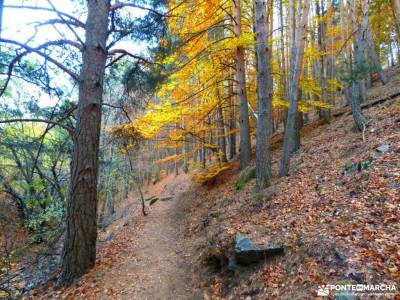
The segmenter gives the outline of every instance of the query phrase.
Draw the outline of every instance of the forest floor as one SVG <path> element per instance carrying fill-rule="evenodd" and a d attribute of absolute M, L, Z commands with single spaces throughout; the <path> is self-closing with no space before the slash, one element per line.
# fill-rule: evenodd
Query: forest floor
<path fill-rule="evenodd" d="M 388 100 L 363 110 L 370 123 L 364 134 L 354 131 L 351 113 L 343 113 L 327 125 L 314 120 L 302 128 L 302 147 L 291 159 L 291 175 L 280 179 L 275 174 L 272 186 L 261 193 L 256 193 L 254 179 L 239 187 L 238 181 L 241 176 L 237 161 L 231 162 L 230 168 L 208 185 L 193 184 L 189 175 L 169 176 L 155 185 L 144 187 L 147 196 L 158 195 L 174 195 L 173 200 L 156 203 L 150 207 L 148 216 L 141 216 L 139 206 L 133 197 L 122 205 L 128 212 L 102 232 L 99 239 L 98 261 L 95 268 L 75 285 L 67 289 L 34 290 L 27 298 L 56 299 L 292 299 L 315 299 L 319 284 L 378 284 L 382 283 L 400 286 L 400 153 L 400 97 L 389 98 L 400 91 L 400 71 L 391 69 L 389 85 L 382 87 L 378 84 L 369 91 L 370 101 L 384 95 Z M 254 238 L 263 238 L 285 244 L 285 254 L 249 268 L 240 267 L 233 273 L 226 272 L 224 262 L 232 251 L 235 234 L 240 231 Z M 279 137 L 274 142 L 273 167 L 276 173 L 281 145 Z M 388 298 L 400 300 L 400 295 L 391 294 Z"/>
<path fill-rule="evenodd" d="M 178 177 L 170 176 L 153 186 L 145 187 L 145 197 L 173 195 L 173 199 L 168 201 L 159 201 L 153 205 L 148 207 L 148 216 L 140 215 L 140 206 L 134 196 L 122 205 L 121 210 L 128 210 L 121 218 L 108 227 L 106 231 L 100 232 L 99 243 L 99 257 L 95 268 L 80 281 L 71 288 L 54 290 L 51 286 L 47 293 L 43 290 L 36 290 L 28 297 L 43 299 L 144 299 L 152 300 L 160 299 L 204 299 L 200 288 L 196 287 L 194 278 L 197 272 L 191 250 L 185 238 L 185 208 L 188 204 L 186 194 L 191 188 L 190 178 L 186 174 Z"/>

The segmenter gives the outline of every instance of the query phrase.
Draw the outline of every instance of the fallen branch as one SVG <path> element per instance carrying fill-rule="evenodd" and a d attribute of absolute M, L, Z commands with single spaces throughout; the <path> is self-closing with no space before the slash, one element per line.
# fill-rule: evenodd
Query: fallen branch
<path fill-rule="evenodd" d="M 165 201 L 172 200 L 173 198 L 173 196 L 171 195 L 167 196 L 163 196 L 159 197 L 155 196 L 152 196 L 146 199 L 145 201 L 148 201 L 150 206 L 151 205 L 152 205 L 158 201 Z"/>
<path fill-rule="evenodd" d="M 361 109 L 363 109 L 368 108 L 391 99 L 393 99 L 399 96 L 400 96 L 400 92 L 397 92 L 397 93 L 384 97 L 380 98 L 361 104 Z M 333 118 L 334 117 L 338 117 L 351 111 L 348 105 L 346 105 L 346 106 L 332 113 Z"/>

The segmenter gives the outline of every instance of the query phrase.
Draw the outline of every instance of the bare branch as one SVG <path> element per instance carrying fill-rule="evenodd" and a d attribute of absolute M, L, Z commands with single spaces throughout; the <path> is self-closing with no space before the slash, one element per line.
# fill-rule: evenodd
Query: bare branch
<path fill-rule="evenodd" d="M 105 66 L 107 67 L 105 68 L 109 67 L 124 57 L 127 56 L 131 57 L 135 59 L 143 62 L 147 64 L 157 64 L 157 63 L 147 60 L 147 59 L 137 55 L 135 55 L 123 49 L 113 49 L 108 52 L 108 55 L 113 56 L 111 55 L 120 54 L 117 58 L 113 60 Z"/>
<path fill-rule="evenodd" d="M 4 39 L 0 38 L 0 43 L 5 43 L 15 45 L 20 47 L 26 50 L 15 57 L 10 63 L 8 69 L 8 76 L 6 81 L 1 91 L 0 92 L 0 96 L 2 96 L 10 80 L 14 66 L 22 57 L 30 53 L 36 53 L 55 65 L 68 74 L 75 80 L 79 82 L 80 80 L 79 76 L 74 72 L 53 58 L 46 54 L 40 50 L 45 49 L 51 46 L 61 46 L 67 44 L 71 45 L 81 50 L 80 44 L 72 41 L 67 40 L 51 41 L 34 48 L 20 42 L 12 40 Z"/>
<path fill-rule="evenodd" d="M 64 25 L 68 25 L 73 26 L 80 27 L 80 24 L 76 23 L 76 21 L 72 20 L 68 20 L 56 18 L 54 19 L 49 19 L 45 21 L 41 22 L 37 22 L 29 23 L 35 26 L 35 28 L 42 26 L 59 24 Z"/>
<path fill-rule="evenodd" d="M 72 20 L 77 24 L 79 25 L 79 27 L 85 28 L 85 24 L 75 17 L 64 12 L 59 11 L 54 9 L 55 8 L 40 7 L 34 6 L 14 5 L 4 5 L 4 8 L 15 9 L 20 9 L 37 10 L 48 11 L 56 13 Z"/>
<path fill-rule="evenodd" d="M 83 47 L 84 43 L 81 39 L 77 33 L 68 23 L 69 22 L 65 22 L 65 23 L 75 36 L 79 42 L 80 42 Z M 65 21 L 62 14 L 57 10 L 50 0 L 46 0 L 57 14 L 62 21 Z"/>
<path fill-rule="evenodd" d="M 12 123 L 25 122 L 37 122 L 42 123 L 53 124 L 58 126 L 64 129 L 70 133 L 72 135 L 74 132 L 74 128 L 71 127 L 67 125 L 62 124 L 56 121 L 43 119 L 37 119 L 31 118 L 33 119 L 25 118 L 18 118 L 16 119 L 0 120 L 0 124 Z"/>
<path fill-rule="evenodd" d="M 124 113 L 129 122 L 133 122 L 132 121 L 127 110 L 126 109 L 123 105 L 119 106 L 114 105 L 112 104 L 106 103 L 102 103 L 103 106 L 105 106 L 117 109 L 121 109 Z"/>

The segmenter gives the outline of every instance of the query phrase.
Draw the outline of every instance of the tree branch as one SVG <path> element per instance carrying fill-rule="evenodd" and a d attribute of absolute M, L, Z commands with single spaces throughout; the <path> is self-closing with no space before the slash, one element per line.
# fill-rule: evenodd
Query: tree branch
<path fill-rule="evenodd" d="M 106 68 L 111 66 L 113 64 L 120 60 L 122 58 L 126 56 L 128 56 L 143 62 L 147 64 L 157 64 L 157 63 L 150 61 L 140 56 L 136 55 L 133 54 L 123 49 L 113 49 L 108 52 L 108 55 L 121 54 L 115 59 L 106 65 Z"/>
<path fill-rule="evenodd" d="M 75 17 L 63 12 L 57 10 L 53 8 L 41 7 L 34 6 L 14 5 L 4 5 L 4 8 L 15 9 L 20 9 L 37 10 L 48 11 L 53 12 L 68 18 L 71 20 L 75 21 L 76 24 L 80 26 L 79 27 L 85 28 L 85 24 Z"/>
<path fill-rule="evenodd" d="M 77 40 L 81 43 L 82 46 L 84 46 L 84 42 L 81 39 L 77 33 L 68 23 L 69 22 L 65 22 L 65 23 L 67 26 L 72 32 L 75 36 Z M 50 0 L 47 0 L 47 1 L 49 4 L 57 14 L 62 21 L 66 21 L 65 20 L 62 15 L 55 7 Z"/>
<path fill-rule="evenodd" d="M 70 133 L 71 134 L 73 134 L 75 129 L 67 125 L 62 124 L 56 121 L 48 120 L 44 119 L 26 118 L 18 118 L 16 119 L 0 120 L 0 124 L 12 123 L 23 122 L 37 122 L 42 123 L 53 124 L 58 126 L 64 129 Z"/>
<path fill-rule="evenodd" d="M 80 24 L 73 20 L 68 21 L 68 20 L 56 18 L 54 19 L 49 19 L 45 21 L 41 22 L 39 22 L 39 21 L 28 24 L 28 25 L 33 24 L 31 25 L 35 25 L 35 28 L 42 26 L 60 24 L 73 26 L 80 27 Z"/>
<path fill-rule="evenodd" d="M 50 46 L 59 46 L 63 45 L 68 44 L 81 49 L 80 45 L 78 43 L 68 40 L 51 41 L 34 48 L 14 40 L 4 39 L 0 38 L 0 43 L 5 43 L 15 45 L 27 50 L 14 57 L 14 58 L 9 64 L 6 82 L 0 92 L 1 97 L 4 93 L 10 80 L 14 66 L 22 57 L 31 53 L 35 53 L 41 56 L 55 65 L 62 70 L 68 74 L 75 80 L 79 82 L 80 80 L 79 76 L 74 72 L 53 58 L 46 54 L 40 50 L 45 49 Z"/>

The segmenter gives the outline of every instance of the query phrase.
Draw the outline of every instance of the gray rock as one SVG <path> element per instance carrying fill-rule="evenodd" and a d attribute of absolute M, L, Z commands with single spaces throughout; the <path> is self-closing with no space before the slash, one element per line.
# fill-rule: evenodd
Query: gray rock
<path fill-rule="evenodd" d="M 269 257 L 275 255 L 284 253 L 284 248 L 280 245 L 265 245 L 259 246 L 254 244 L 254 242 L 247 235 L 237 232 L 234 252 L 235 256 L 235 261 L 239 264 L 243 265 L 247 265 L 259 262 L 264 260 Z"/>
<path fill-rule="evenodd" d="M 382 145 L 376 148 L 376 151 L 380 153 L 386 153 L 389 149 L 389 145 L 385 144 L 383 145 Z"/>
<path fill-rule="evenodd" d="M 110 233 L 104 238 L 104 242 L 108 242 L 112 240 L 113 238 L 113 237 L 112 233 Z"/>

